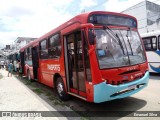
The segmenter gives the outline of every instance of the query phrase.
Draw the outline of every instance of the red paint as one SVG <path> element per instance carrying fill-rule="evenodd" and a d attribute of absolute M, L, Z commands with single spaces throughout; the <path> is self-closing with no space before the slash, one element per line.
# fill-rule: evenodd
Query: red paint
<path fill-rule="evenodd" d="M 67 92 L 71 92 L 76 94 L 77 96 L 78 94 L 78 90 L 71 88 L 70 87 L 70 91 L 67 91 L 67 86 L 65 69 L 64 52 L 64 43 L 63 36 L 70 33 L 75 30 L 77 29 L 81 29 L 81 27 L 86 27 L 81 24 L 87 24 L 88 18 L 90 15 L 97 14 L 106 14 L 122 16 L 128 17 L 133 19 L 137 22 L 136 18 L 133 17 L 128 15 L 117 13 L 100 11 L 96 11 L 94 12 L 84 13 L 76 16 L 58 27 L 45 34 L 44 35 L 25 46 L 26 47 L 21 48 L 20 52 L 23 52 L 26 48 L 31 47 L 39 46 L 39 42 L 45 39 L 47 39 L 52 35 L 59 32 L 61 33 L 61 41 L 62 47 L 61 54 L 60 58 L 56 59 L 48 59 L 44 60 L 39 59 L 38 77 L 38 81 L 48 86 L 52 87 L 56 86 L 54 84 L 54 80 L 55 74 L 59 74 L 62 78 L 64 82 L 65 86 Z M 98 62 L 96 58 L 95 45 L 89 45 L 89 56 L 91 67 L 92 78 L 92 82 L 90 82 L 86 81 L 86 92 L 79 91 L 79 96 L 85 97 L 89 102 L 93 102 L 94 94 L 93 86 L 94 84 L 98 84 L 107 80 L 107 83 L 113 84 L 117 84 L 122 83 L 122 82 L 124 78 L 124 75 L 119 75 L 128 71 L 126 70 L 129 69 L 133 67 L 136 67 L 134 68 L 141 71 L 139 72 L 143 75 L 148 68 L 147 62 L 139 65 L 137 65 L 125 67 L 110 69 L 100 70 L 98 64 Z M 24 70 L 24 75 L 28 76 L 27 75 L 27 70 L 30 70 L 31 76 L 31 78 L 34 78 L 33 71 L 33 67 L 26 64 L 25 63 Z M 60 71 L 52 70 L 50 70 L 46 67 L 49 65 L 53 65 L 56 64 L 60 65 Z M 127 27 L 119 26 L 110 26 L 110 28 L 124 29 L 128 29 Z M 131 79 L 130 77 L 132 73 L 128 74 L 125 74 L 125 76 L 128 76 L 128 81 L 132 81 L 136 79 L 135 78 Z M 100 26 L 88 25 L 88 26 L 96 28 L 102 28 L 102 26 Z M 86 28 L 85 32 L 86 32 L 86 36 L 89 36 L 87 30 L 90 28 Z M 135 32 L 136 31 L 138 30 L 134 28 Z"/>

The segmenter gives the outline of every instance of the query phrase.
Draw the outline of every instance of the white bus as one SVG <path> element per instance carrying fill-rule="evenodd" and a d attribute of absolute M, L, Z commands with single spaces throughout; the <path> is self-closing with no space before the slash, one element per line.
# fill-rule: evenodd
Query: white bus
<path fill-rule="evenodd" d="M 141 34 L 142 39 L 145 47 L 148 60 L 149 68 L 149 72 L 158 73 L 160 73 L 160 31 L 154 31 L 156 32 L 151 32 L 143 34 Z"/>

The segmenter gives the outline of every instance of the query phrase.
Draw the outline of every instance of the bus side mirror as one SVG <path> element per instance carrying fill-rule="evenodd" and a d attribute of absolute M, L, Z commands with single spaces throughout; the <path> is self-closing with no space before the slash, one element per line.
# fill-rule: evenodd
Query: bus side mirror
<path fill-rule="evenodd" d="M 88 34 L 89 41 L 90 45 L 94 45 L 94 43 L 96 35 L 91 31 L 89 31 Z"/>
<path fill-rule="evenodd" d="M 95 37 L 97 36 L 94 34 L 93 30 L 94 31 L 94 25 L 92 23 L 87 23 L 87 24 L 81 24 L 81 27 L 82 29 L 86 29 L 86 31 L 88 31 L 88 39 L 89 39 L 89 43 L 90 43 L 90 45 L 94 45 Z M 89 29 L 92 29 L 92 30 L 89 30 Z M 88 31 L 89 30 L 89 31 Z"/>

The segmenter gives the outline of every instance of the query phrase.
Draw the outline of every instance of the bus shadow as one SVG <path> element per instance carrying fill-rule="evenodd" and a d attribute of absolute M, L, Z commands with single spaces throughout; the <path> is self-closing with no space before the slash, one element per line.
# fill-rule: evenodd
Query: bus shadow
<path fill-rule="evenodd" d="M 77 98 L 73 98 L 72 100 L 65 102 L 73 105 L 73 108 L 79 108 L 75 111 L 84 111 L 82 112 L 83 114 L 84 112 L 85 116 L 93 117 L 97 117 L 95 118 L 96 120 L 100 117 L 115 117 L 119 118 L 127 116 L 133 113 L 134 112 L 139 110 L 144 107 L 147 103 L 145 100 L 140 99 L 132 97 L 127 97 L 129 98 L 120 99 L 106 102 L 102 103 L 91 103 L 80 100 Z"/>
<path fill-rule="evenodd" d="M 71 99 L 67 101 L 63 102 L 64 101 L 59 100 L 54 89 L 44 85 L 35 81 L 31 82 L 28 82 L 27 78 L 17 77 L 19 81 L 26 85 L 26 87 L 27 87 L 34 92 L 42 99 L 55 109 L 61 113 L 61 111 L 69 111 L 68 107 L 77 113 L 82 117 L 88 117 L 94 120 L 95 119 L 101 119 L 101 117 L 116 117 L 116 119 L 118 119 L 127 116 L 135 111 L 137 111 L 145 106 L 148 103 L 144 100 L 132 97 L 130 97 L 122 99 L 110 101 L 102 103 L 93 103 L 87 102 L 75 97 L 71 97 Z M 73 120 L 74 118 L 74 116 L 72 116 L 72 113 L 71 112 L 69 117 L 73 117 Z M 71 119 L 72 119 L 72 118 L 68 118 Z M 67 107 L 65 107 L 66 105 Z"/>
<path fill-rule="evenodd" d="M 150 73 L 150 79 L 155 80 L 160 80 L 160 74 L 156 73 Z"/>

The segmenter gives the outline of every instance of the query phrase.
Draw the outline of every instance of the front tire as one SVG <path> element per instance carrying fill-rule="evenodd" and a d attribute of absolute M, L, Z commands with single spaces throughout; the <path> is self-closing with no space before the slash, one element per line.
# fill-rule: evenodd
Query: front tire
<path fill-rule="evenodd" d="M 60 99 L 64 101 L 68 100 L 70 96 L 66 93 L 65 88 L 63 81 L 61 77 L 58 77 L 56 81 L 56 90 L 58 95 Z"/>

